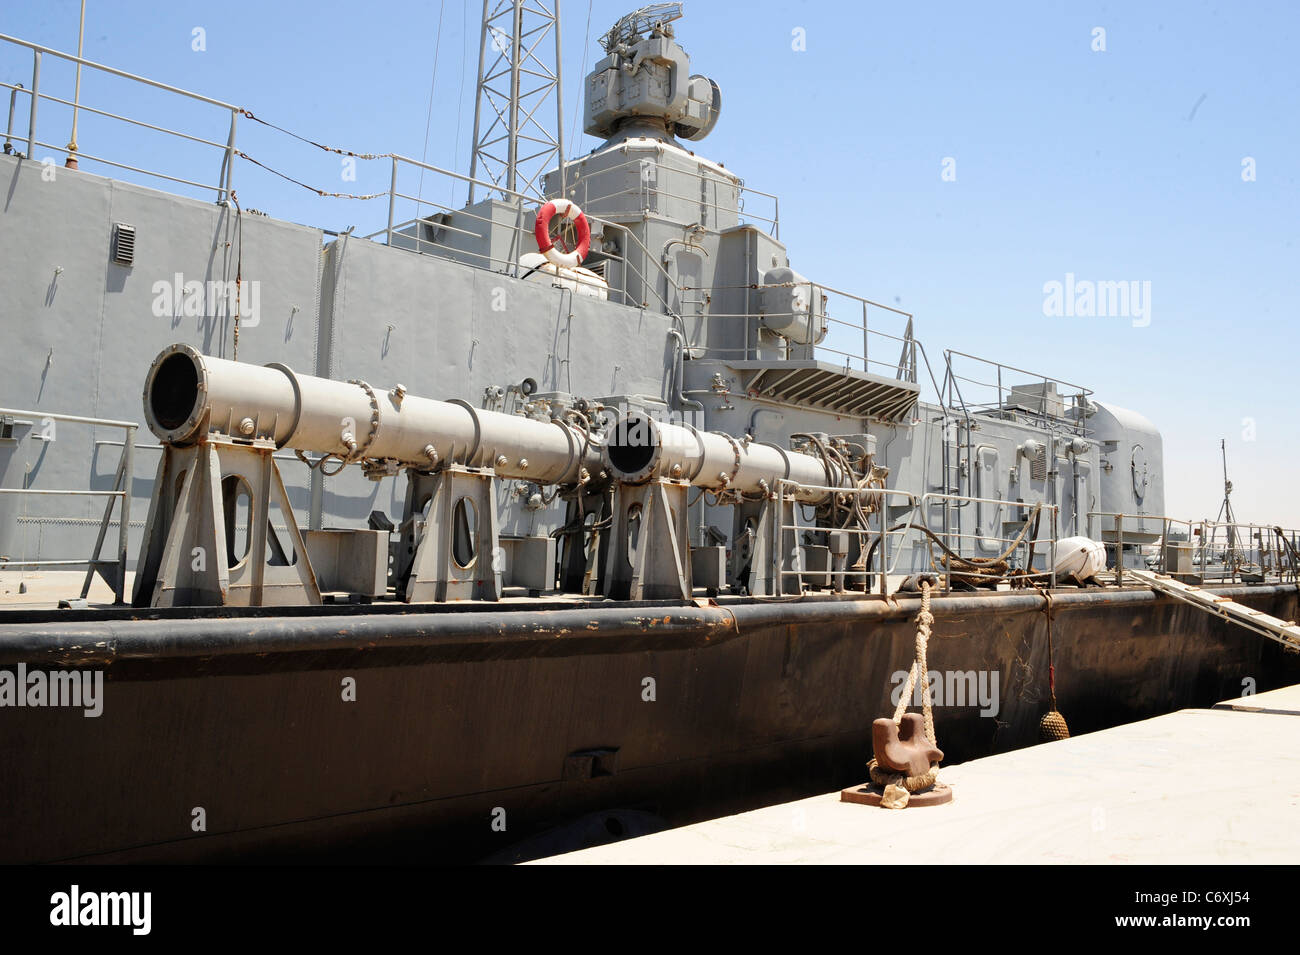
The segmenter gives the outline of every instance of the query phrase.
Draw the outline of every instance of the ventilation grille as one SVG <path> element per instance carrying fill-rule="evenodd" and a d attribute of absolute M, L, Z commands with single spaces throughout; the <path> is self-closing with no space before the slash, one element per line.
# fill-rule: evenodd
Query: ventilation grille
<path fill-rule="evenodd" d="M 133 266 L 135 253 L 136 231 L 134 226 L 121 223 L 115 223 L 113 229 L 112 256 L 113 263 L 128 267 Z"/>
<path fill-rule="evenodd" d="M 1047 477 L 1047 452 L 1045 447 L 1040 447 L 1037 451 L 1029 455 L 1030 465 L 1031 480 L 1036 481 L 1045 481 Z"/>

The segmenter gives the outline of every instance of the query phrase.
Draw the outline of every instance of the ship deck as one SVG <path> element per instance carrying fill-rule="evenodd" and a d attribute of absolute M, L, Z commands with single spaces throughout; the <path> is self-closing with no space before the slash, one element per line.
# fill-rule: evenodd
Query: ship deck
<path fill-rule="evenodd" d="M 316 605 L 135 608 L 129 604 L 135 572 L 127 571 L 125 581 L 126 605 L 115 604 L 113 590 L 96 574 L 84 602 L 79 598 L 85 575 L 83 570 L 36 570 L 0 569 L 0 624 L 70 621 L 152 619 L 193 619 L 219 617 L 315 617 L 345 615 L 436 613 L 498 609 L 509 611 L 585 610 L 616 606 L 635 611 L 653 607 L 696 609 L 789 604 L 855 603 L 879 604 L 879 613 L 899 609 L 902 601 L 916 601 L 920 594 L 899 589 L 907 575 L 889 575 L 890 597 L 853 591 L 810 590 L 798 596 L 760 597 L 724 594 L 712 597 L 705 588 L 696 588 L 693 599 L 621 600 L 558 591 L 539 594 L 521 587 L 506 587 L 500 601 L 462 600 L 437 603 L 409 603 L 389 597 L 357 602 L 344 593 L 323 593 L 324 603 Z M 1117 586 L 1112 573 L 1105 573 L 1103 586 L 1082 587 L 1062 583 L 1052 592 L 1065 606 L 1112 602 L 1119 600 L 1163 600 L 1167 597 L 1133 578 Z M 935 591 L 936 612 L 982 609 L 987 601 L 1010 600 L 1019 605 L 1039 607 L 1042 601 L 1034 589 L 1014 588 L 1005 580 L 992 589 Z M 1295 589 L 1295 585 L 1276 580 L 1247 584 L 1227 581 L 1204 583 L 1203 588 L 1211 593 L 1236 598 Z"/>
<path fill-rule="evenodd" d="M 50 570 L 34 571 L 0 570 L 0 616 L 6 611 L 42 612 L 59 610 L 61 603 L 79 597 L 85 574 L 80 570 Z M 527 606 L 567 606 L 583 599 L 575 595 L 559 593 L 530 596 L 525 588 L 508 588 L 500 603 Z M 128 609 L 114 603 L 113 591 L 100 576 L 95 575 L 84 606 L 77 604 L 78 609 L 118 614 L 129 613 Z M 322 612 L 336 611 L 343 606 L 353 606 L 345 593 L 323 595 L 328 602 L 322 606 Z M 361 605 L 373 608 L 400 608 L 406 605 L 394 600 L 383 600 Z M 125 590 L 129 601 L 134 579 L 134 571 L 127 571 Z M 255 608 L 255 613 L 272 614 L 285 608 Z M 189 608 L 189 616 L 201 611 L 205 608 Z M 465 605 L 482 601 L 464 601 Z"/>
<path fill-rule="evenodd" d="M 939 777 L 954 790 L 954 801 L 944 806 L 890 812 L 840 801 L 839 791 L 542 860 L 540 864 L 896 864 L 1295 863 L 1300 857 L 1300 834 L 1292 824 L 1300 802 L 1300 758 L 1293 746 L 1300 719 L 1300 685 L 1219 703 L 1213 709 L 1187 709 L 1131 724 L 944 768 Z"/>

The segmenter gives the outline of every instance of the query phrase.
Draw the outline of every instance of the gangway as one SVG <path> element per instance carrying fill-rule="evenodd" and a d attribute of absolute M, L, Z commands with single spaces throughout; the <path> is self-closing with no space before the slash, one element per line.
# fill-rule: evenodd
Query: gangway
<path fill-rule="evenodd" d="M 1300 628 L 1295 621 L 1285 621 L 1238 603 L 1225 596 L 1217 595 L 1205 589 L 1179 581 L 1168 575 L 1126 567 L 1125 572 L 1156 590 L 1185 601 L 1225 620 L 1243 626 L 1280 643 L 1292 650 L 1300 650 Z"/>

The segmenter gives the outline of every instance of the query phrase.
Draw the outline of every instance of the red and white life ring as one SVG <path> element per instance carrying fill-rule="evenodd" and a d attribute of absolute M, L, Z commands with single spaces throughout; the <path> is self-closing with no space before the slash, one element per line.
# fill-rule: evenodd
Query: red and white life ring
<path fill-rule="evenodd" d="M 559 198 L 548 202 L 538 210 L 535 225 L 535 236 L 539 250 L 549 261 L 558 267 L 575 268 L 584 260 L 590 249 L 591 238 L 588 220 L 577 205 L 568 199 Z M 573 222 L 577 231 L 578 245 L 572 252 L 563 252 L 556 248 L 550 234 L 549 226 L 552 219 L 557 213 L 565 220 Z"/>

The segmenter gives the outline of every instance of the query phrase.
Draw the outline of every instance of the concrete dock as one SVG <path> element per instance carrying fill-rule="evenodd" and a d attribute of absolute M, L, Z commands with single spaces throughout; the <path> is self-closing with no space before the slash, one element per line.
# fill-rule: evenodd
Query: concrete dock
<path fill-rule="evenodd" d="M 1100 863 L 1195 864 L 1300 863 L 1300 685 L 1218 704 L 1214 709 L 1189 709 L 1129 725 L 943 768 L 939 778 L 954 789 L 954 800 L 949 805 L 894 811 L 843 803 L 836 792 L 542 860 L 535 864 L 823 864 Z"/>

